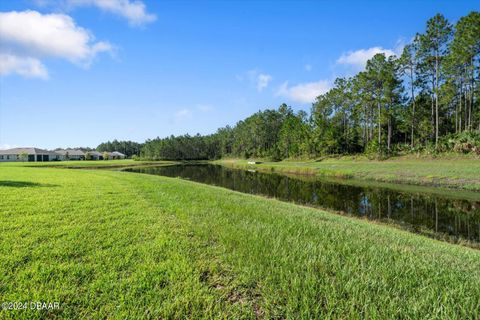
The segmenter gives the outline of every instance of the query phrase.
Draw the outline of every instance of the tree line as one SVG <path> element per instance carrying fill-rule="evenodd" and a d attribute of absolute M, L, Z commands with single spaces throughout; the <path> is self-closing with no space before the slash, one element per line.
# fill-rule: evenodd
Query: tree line
<path fill-rule="evenodd" d="M 387 56 L 381 53 L 374 56 L 367 62 L 365 69 L 354 76 L 337 78 L 329 91 L 317 97 L 309 113 L 302 111 L 295 112 L 284 103 L 279 108 L 260 111 L 239 122 L 233 127 L 227 126 L 210 135 L 176 136 L 147 140 L 141 149 L 141 157 L 151 159 L 189 160 L 198 159 L 217 159 L 222 157 L 267 158 L 278 160 L 289 158 L 310 158 L 324 155 L 364 153 L 390 155 L 400 152 L 412 152 L 425 151 L 430 152 L 455 151 L 480 153 L 480 109 L 479 105 L 480 43 L 480 12 L 471 12 L 453 25 L 440 13 L 427 21 L 425 30 L 415 36 L 411 43 L 407 44 L 399 56 Z"/>

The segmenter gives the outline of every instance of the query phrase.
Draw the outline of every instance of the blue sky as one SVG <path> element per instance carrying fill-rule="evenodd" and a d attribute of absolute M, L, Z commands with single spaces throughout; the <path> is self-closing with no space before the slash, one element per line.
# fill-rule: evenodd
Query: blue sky
<path fill-rule="evenodd" d="M 424 31 L 426 20 L 438 12 L 443 13 L 452 23 L 470 11 L 480 9 L 479 1 L 285 1 L 144 1 L 118 0 L 25 0 L 0 2 L 0 147 L 33 146 L 46 148 L 84 146 L 94 147 L 101 142 L 116 138 L 142 142 L 146 139 L 176 134 L 213 133 L 219 127 L 231 125 L 260 109 L 273 108 L 285 102 L 295 109 L 309 110 L 314 97 L 328 89 L 335 77 L 349 75 L 361 70 L 366 59 L 378 52 L 394 54 L 418 32 Z"/>

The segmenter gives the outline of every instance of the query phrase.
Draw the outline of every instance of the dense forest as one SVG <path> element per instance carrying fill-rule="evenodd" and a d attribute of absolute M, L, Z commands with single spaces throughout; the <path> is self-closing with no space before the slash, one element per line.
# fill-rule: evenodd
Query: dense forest
<path fill-rule="evenodd" d="M 304 111 L 294 112 L 291 107 L 283 104 L 276 110 L 270 109 L 260 111 L 230 127 L 220 128 L 214 135 L 176 136 L 147 140 L 141 150 L 141 157 L 149 159 L 215 159 L 223 157 L 268 158 L 278 160 L 289 158 L 311 158 L 324 155 L 365 153 L 385 156 L 410 152 L 443 152 L 447 151 L 480 153 L 480 110 L 478 97 L 480 93 L 478 84 L 480 71 L 480 12 L 472 12 L 453 25 L 442 15 L 438 14 L 428 20 L 424 32 L 416 35 L 411 43 L 405 46 L 400 56 L 388 56 L 377 54 L 368 61 L 364 70 L 352 77 L 336 79 L 333 86 L 328 92 L 317 97 L 312 106 L 310 113 Z"/>

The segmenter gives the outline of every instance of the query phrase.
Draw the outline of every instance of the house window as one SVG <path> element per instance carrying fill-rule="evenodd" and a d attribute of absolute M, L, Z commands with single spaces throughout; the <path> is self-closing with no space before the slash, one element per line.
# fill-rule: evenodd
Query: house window
<path fill-rule="evenodd" d="M 9 154 L 8 156 L 7 154 L 7 160 L 11 159 L 10 158 Z"/>
<path fill-rule="evenodd" d="M 3 161 L 4 157 L 3 154 L 1 157 L 0 155 L 0 159 L 2 159 Z"/>

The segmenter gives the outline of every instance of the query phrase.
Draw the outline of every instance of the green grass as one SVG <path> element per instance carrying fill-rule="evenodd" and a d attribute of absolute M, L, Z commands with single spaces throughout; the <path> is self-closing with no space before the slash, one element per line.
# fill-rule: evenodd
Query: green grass
<path fill-rule="evenodd" d="M 234 159 L 215 161 L 215 163 L 238 168 L 254 168 L 258 170 L 272 172 L 325 176 L 329 177 L 350 178 L 385 182 L 444 187 L 480 191 L 480 160 L 472 157 L 443 158 L 437 159 L 395 158 L 383 161 L 371 160 L 363 158 L 358 159 L 350 158 L 341 159 L 326 159 L 322 161 L 296 161 L 264 162 L 254 165 L 248 165 L 246 160 L 238 160 Z"/>
<path fill-rule="evenodd" d="M 17 167 L 21 166 L 26 167 L 49 167 L 72 168 L 105 168 L 109 167 L 113 168 L 122 167 L 137 166 L 154 165 L 171 164 L 175 162 L 169 161 L 137 161 L 129 159 L 124 159 L 122 160 L 103 160 L 81 161 L 76 161 L 72 160 L 68 161 L 35 162 L 4 162 L 0 163 L 0 168 L 5 167 Z"/>
<path fill-rule="evenodd" d="M 0 311 L 1 319 L 87 318 L 91 319 L 226 318 L 251 318 L 432 319 L 478 319 L 480 315 L 480 251 L 437 241 L 386 226 L 278 201 L 176 179 L 116 171 L 69 170 L 0 165 L 0 301 L 59 301 L 61 310 L 45 311 Z"/>

